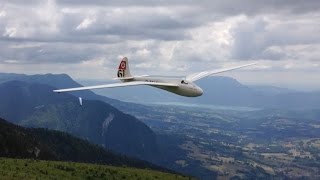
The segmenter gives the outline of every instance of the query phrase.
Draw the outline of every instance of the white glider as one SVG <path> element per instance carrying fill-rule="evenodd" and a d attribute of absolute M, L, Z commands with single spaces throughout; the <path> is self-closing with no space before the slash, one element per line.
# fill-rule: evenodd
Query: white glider
<path fill-rule="evenodd" d="M 121 61 L 119 66 L 117 76 L 119 78 L 115 78 L 121 81 L 120 83 L 116 83 L 101 85 L 80 87 L 54 90 L 54 91 L 59 93 L 64 92 L 76 91 L 93 89 L 108 88 L 121 87 L 128 86 L 147 85 L 162 89 L 182 96 L 193 97 L 201 96 L 203 94 L 203 90 L 193 82 L 211 75 L 233 70 L 250 66 L 257 64 L 253 63 L 235 67 L 231 68 L 221 69 L 217 70 L 205 71 L 193 74 L 187 76 L 183 79 L 170 77 L 158 77 L 145 75 L 143 76 L 131 76 L 129 68 L 128 60 L 125 56 Z"/>

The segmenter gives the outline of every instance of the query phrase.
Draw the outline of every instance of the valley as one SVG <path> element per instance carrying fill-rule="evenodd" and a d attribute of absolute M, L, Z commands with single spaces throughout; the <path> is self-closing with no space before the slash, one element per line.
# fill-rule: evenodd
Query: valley
<path fill-rule="evenodd" d="M 215 175 L 218 179 L 233 178 L 251 178 L 255 177 L 268 178 L 311 178 L 320 177 L 319 165 L 320 167 L 320 127 L 319 110 L 300 111 L 280 110 L 263 110 L 240 108 L 229 108 L 217 107 L 205 108 L 196 106 L 162 105 L 151 105 L 143 111 L 133 111 L 127 112 L 137 117 L 148 125 L 159 134 L 166 134 L 175 137 L 182 137 L 176 142 L 179 149 L 173 153 L 180 154 L 179 158 L 174 160 L 177 169 L 187 169 L 195 164 L 208 170 L 215 173 L 210 176 Z M 211 179 L 209 174 L 203 174 L 199 171 L 195 173 L 197 177 L 201 177 L 205 179 Z"/>

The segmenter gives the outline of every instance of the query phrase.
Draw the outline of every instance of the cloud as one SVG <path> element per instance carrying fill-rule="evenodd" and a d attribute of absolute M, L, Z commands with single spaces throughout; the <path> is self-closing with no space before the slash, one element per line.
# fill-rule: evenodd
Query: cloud
<path fill-rule="evenodd" d="M 96 22 L 96 18 L 86 18 L 76 27 L 76 31 L 77 30 L 87 29 L 92 23 Z"/>
<path fill-rule="evenodd" d="M 284 0 L 274 1 L 246 0 L 241 1 L 227 0 L 223 1 L 213 0 L 194 1 L 188 0 L 177 0 L 167 1 L 145 0 L 134 1 L 122 0 L 94 0 L 90 1 L 78 0 L 32 0 L 28 1 L 16 0 L 6 1 L 0 0 L 0 66 L 10 66 L 10 70 L 18 72 L 29 72 L 38 71 L 34 67 L 41 67 L 41 71 L 56 72 L 64 71 L 76 77 L 95 77 L 100 76 L 112 78 L 120 57 L 125 56 L 129 58 L 132 71 L 136 74 L 158 74 L 162 72 L 168 75 L 183 75 L 212 68 L 218 68 L 245 63 L 251 61 L 266 63 L 261 65 L 265 71 L 276 73 L 280 71 L 313 71 L 319 66 L 320 52 L 320 3 L 316 0 Z M 305 64 L 299 68 L 295 64 Z"/>
<path fill-rule="evenodd" d="M 68 64 L 72 63 L 76 63 L 91 59 L 98 57 L 97 54 L 102 54 L 103 48 L 96 45 L 84 46 L 81 44 L 59 43 L 10 43 L 6 42 L 4 43 L 0 43 L 0 62 L 6 62 L 6 60 L 14 60 L 22 64 L 33 64 L 37 63 L 42 64 L 64 63 Z"/>
<path fill-rule="evenodd" d="M 167 0 L 163 1 L 153 0 L 141 0 L 137 1 L 125 0 L 95 0 L 91 1 L 81 0 L 58 0 L 59 3 L 65 5 L 90 6 L 108 6 L 117 7 L 140 6 L 144 7 L 171 6 L 175 6 L 204 7 L 205 9 L 209 9 L 213 11 L 218 13 L 229 14 L 238 14 L 242 13 L 249 14 L 265 12 L 272 12 L 281 10 L 286 11 L 297 13 L 297 12 L 301 13 L 306 12 L 315 11 L 319 10 L 319 4 L 317 0 L 311 0 L 307 1 L 301 0 L 290 0 L 270 1 L 266 2 L 261 0 L 244 0 L 240 1 L 228 0 L 221 1 L 217 0 L 203 0 L 199 1 L 187 0 Z"/>
<path fill-rule="evenodd" d="M 276 16 L 269 16 L 261 15 L 254 18 L 243 17 L 243 19 L 236 23 L 232 29 L 230 30 L 233 38 L 233 46 L 231 50 L 233 58 L 244 60 L 257 59 L 278 60 L 282 60 L 288 58 L 293 58 L 295 54 L 300 53 L 297 51 L 287 51 L 289 46 L 306 45 L 316 45 L 320 44 L 320 38 L 317 34 L 320 30 L 320 23 L 315 23 L 320 21 L 320 16 L 316 16 L 310 20 L 310 15 L 296 15 L 289 19 Z"/>

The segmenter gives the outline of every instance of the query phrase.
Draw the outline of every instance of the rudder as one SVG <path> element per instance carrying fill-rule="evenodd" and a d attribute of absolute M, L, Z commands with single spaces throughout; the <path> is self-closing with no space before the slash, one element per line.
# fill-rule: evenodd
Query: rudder
<path fill-rule="evenodd" d="M 121 61 L 119 65 L 118 71 L 117 73 L 117 77 L 120 78 L 125 78 L 132 77 L 130 73 L 128 61 L 128 58 L 126 57 L 124 57 Z"/>

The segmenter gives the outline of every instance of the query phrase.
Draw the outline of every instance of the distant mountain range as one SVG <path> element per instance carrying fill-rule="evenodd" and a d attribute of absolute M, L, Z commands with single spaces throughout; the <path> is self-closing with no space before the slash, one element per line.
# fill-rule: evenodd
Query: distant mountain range
<path fill-rule="evenodd" d="M 172 102 L 212 105 L 233 106 L 239 106 L 261 108 L 270 108 L 293 109 L 309 109 L 318 108 L 320 105 L 320 92 L 301 92 L 284 88 L 281 88 L 269 86 L 247 86 L 240 83 L 236 80 L 228 77 L 215 76 L 211 77 L 205 78 L 195 82 L 204 90 L 204 94 L 200 97 L 190 98 L 178 96 L 174 94 L 151 87 L 132 87 L 96 90 L 94 92 L 108 97 L 125 101 L 140 103 L 161 103 Z M 103 82 L 86 81 L 82 81 L 82 84 L 87 85 L 97 84 Z"/>
<path fill-rule="evenodd" d="M 152 130 L 146 125 L 138 120 L 134 117 L 123 113 L 115 108 L 104 102 L 95 100 L 84 100 L 84 107 L 79 106 L 78 98 L 69 94 L 56 94 L 51 91 L 56 88 L 44 84 L 34 83 L 43 80 L 39 75 L 39 79 L 33 80 L 31 78 L 24 82 L 20 81 L 10 81 L 0 84 L 0 117 L 7 119 L 14 123 L 28 127 L 39 127 L 46 128 L 68 132 L 78 137 L 80 137 L 96 144 L 102 145 L 109 149 L 131 156 L 144 159 L 157 155 L 157 147 L 156 136 Z M 43 78 L 51 82 L 49 76 L 44 75 Z M 90 95 L 91 92 L 87 91 L 86 94 Z M 62 75 L 63 79 L 67 76 Z M 61 76 L 57 76 L 58 80 Z"/>
<path fill-rule="evenodd" d="M 296 109 L 309 109 L 318 108 L 320 105 L 320 91 L 314 92 L 302 92 L 288 89 L 269 86 L 247 86 L 240 83 L 236 80 L 228 77 L 217 76 L 207 77 L 196 82 L 204 90 L 204 94 L 202 96 L 194 98 L 181 97 L 174 94 L 151 87 L 145 86 L 103 89 L 93 91 L 101 95 L 96 94 L 91 91 L 86 91 L 72 92 L 71 94 L 78 97 L 83 97 L 84 99 L 99 100 L 109 103 L 118 108 L 130 108 L 128 104 L 121 101 L 133 102 L 135 108 L 139 108 L 137 103 L 161 103 L 172 102 L 216 105 L 231 106 L 240 106 L 262 108 L 273 108 Z M 0 83 L 12 80 L 18 80 L 26 82 L 46 84 L 56 88 L 62 88 L 77 87 L 81 85 L 73 80 L 68 75 L 64 74 L 55 75 L 51 74 L 39 75 L 31 75 L 4 73 L 0 73 Z M 80 81 L 84 85 L 91 85 L 105 83 L 110 83 L 107 81 Z"/>
<path fill-rule="evenodd" d="M 126 157 L 106 150 L 102 147 L 89 143 L 88 141 L 76 138 L 67 133 L 39 128 L 26 128 L 15 125 L 0 118 L 0 157 L 23 158 L 39 159 L 44 160 L 67 161 L 77 162 L 94 163 L 117 166 L 126 166 L 140 168 L 145 168 L 166 171 L 168 170 L 144 161 Z"/>

